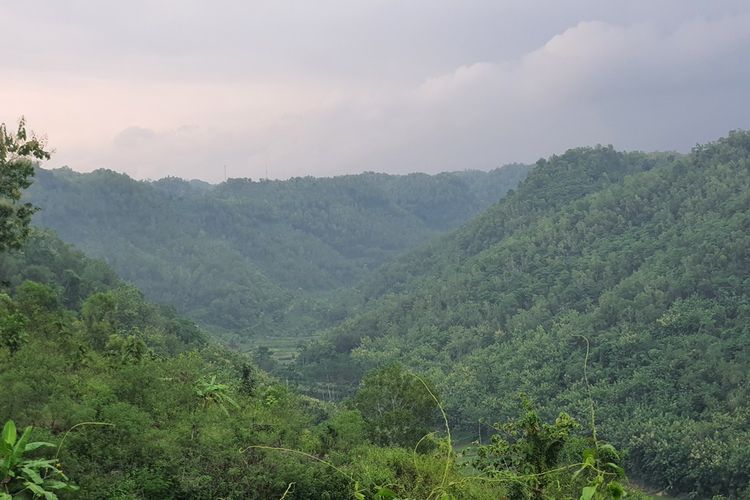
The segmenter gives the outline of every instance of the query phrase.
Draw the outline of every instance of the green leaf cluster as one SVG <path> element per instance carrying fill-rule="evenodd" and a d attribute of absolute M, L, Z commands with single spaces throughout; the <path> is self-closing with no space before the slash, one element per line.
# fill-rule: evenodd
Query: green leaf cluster
<path fill-rule="evenodd" d="M 51 156 L 45 149 L 44 141 L 27 132 L 25 120 L 21 118 L 17 130 L 13 132 L 9 132 L 5 123 L 0 124 L 0 251 L 10 248 L 18 248 L 28 234 L 31 217 L 37 209 L 30 203 L 21 201 L 22 191 L 31 185 L 34 174 L 34 161 L 47 159 Z"/>
<path fill-rule="evenodd" d="M 67 476 L 62 471 L 60 463 L 56 459 L 31 458 L 27 455 L 41 448 L 55 448 L 53 444 L 46 442 L 30 442 L 32 426 L 27 426 L 19 437 L 14 421 L 9 420 L 4 424 L 0 440 L 0 495 L 0 499 L 5 500 L 28 498 L 43 498 L 47 500 L 58 500 L 57 493 L 65 491 L 77 491 L 78 487 L 71 483 Z"/>

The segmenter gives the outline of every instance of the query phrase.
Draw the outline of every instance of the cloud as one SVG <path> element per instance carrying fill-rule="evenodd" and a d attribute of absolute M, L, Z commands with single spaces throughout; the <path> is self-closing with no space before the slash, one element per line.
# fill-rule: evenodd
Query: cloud
<path fill-rule="evenodd" d="M 725 133 L 732 128 L 750 126 L 750 16 L 713 20 L 695 20 L 668 31 L 648 23 L 620 26 L 597 21 L 582 22 L 551 38 L 542 46 L 514 60 L 475 63 L 458 67 L 450 73 L 434 76 L 412 88 L 404 88 L 364 101 L 340 102 L 338 108 L 304 115 L 277 130 L 280 139 L 289 133 L 296 138 L 294 151 L 282 141 L 268 147 L 276 163 L 306 166 L 314 171 L 324 167 L 332 174 L 354 168 L 397 171 L 489 168 L 507 161 L 528 161 L 578 145 L 608 143 L 627 148 L 656 149 L 683 149 Z"/>
<path fill-rule="evenodd" d="M 526 2 L 468 1 L 464 2 L 375 0 L 353 7 L 351 3 L 327 0 L 312 8 L 290 9 L 287 2 L 239 2 L 225 0 L 214 10 L 190 1 L 177 13 L 167 3 L 136 0 L 117 13 L 85 0 L 77 0 L 64 8 L 37 0 L 39 36 L 8 50 L 0 87 L 0 119 L 10 121 L 25 113 L 33 127 L 46 132 L 57 153 L 51 165 L 67 164 L 81 170 L 105 166 L 150 179 L 172 174 L 221 181 L 225 163 L 230 176 L 330 175 L 367 170 L 399 172 L 486 168 L 513 161 L 530 161 L 580 144 L 611 143 L 620 148 L 685 150 L 697 142 L 711 140 L 734 128 L 750 128 L 750 5 L 736 0 L 603 3 L 592 0 L 564 2 L 545 0 L 531 8 Z M 11 2 L 0 7 L 12 32 L 28 25 L 22 4 Z"/>

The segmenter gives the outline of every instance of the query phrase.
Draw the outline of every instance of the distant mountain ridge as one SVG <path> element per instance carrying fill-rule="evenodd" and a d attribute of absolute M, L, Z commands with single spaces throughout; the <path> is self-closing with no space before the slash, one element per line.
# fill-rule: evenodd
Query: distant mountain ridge
<path fill-rule="evenodd" d="M 122 278 L 137 285 L 151 301 L 169 304 L 203 324 L 248 334 L 273 332 L 286 316 L 311 317 L 299 326 L 331 313 L 327 304 L 316 302 L 319 295 L 354 284 L 387 260 L 457 226 L 502 197 L 524 177 L 530 167 L 513 164 L 490 172 L 470 171 L 434 175 L 416 174 L 401 176 L 370 173 L 329 178 L 295 178 L 285 181 L 231 179 L 214 187 L 205 183 L 169 178 L 152 182 L 138 181 L 105 169 L 82 175 L 68 169 L 40 170 L 28 198 L 41 208 L 34 223 L 54 231 L 92 256 L 106 260 Z"/>

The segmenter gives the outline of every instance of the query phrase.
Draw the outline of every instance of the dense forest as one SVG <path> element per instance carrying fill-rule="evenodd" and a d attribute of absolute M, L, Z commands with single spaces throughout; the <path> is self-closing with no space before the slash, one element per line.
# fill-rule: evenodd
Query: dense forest
<path fill-rule="evenodd" d="M 180 312 L 240 343 L 259 332 L 275 335 L 302 335 L 341 319 L 347 294 L 331 295 L 345 287 L 350 287 L 389 259 L 459 225 L 497 201 L 527 174 L 529 166 L 509 165 L 491 172 L 471 171 L 435 175 L 417 174 L 402 176 L 370 173 L 330 178 L 296 178 L 286 181 L 232 179 L 215 186 L 197 181 L 187 182 L 173 177 L 145 183 L 105 169 L 82 175 L 67 169 L 40 170 L 27 198 L 41 208 L 34 221 L 56 232 L 91 255 L 107 261 L 122 278 L 138 286 L 149 299 L 174 306 Z"/>
<path fill-rule="evenodd" d="M 303 383 L 336 384 L 341 392 L 353 387 L 367 369 L 397 360 L 432 377 L 444 397 L 448 414 L 463 428 L 471 430 L 515 412 L 513 395 L 521 391 L 540 404 L 543 416 L 563 409 L 579 419 L 586 415 L 589 389 L 597 403 L 600 434 L 626 450 L 628 470 L 647 481 L 701 497 L 720 492 L 747 496 L 750 477 L 750 408 L 747 381 L 750 363 L 750 133 L 735 132 L 717 142 L 696 147 L 690 155 L 621 153 L 607 147 L 577 149 L 540 161 L 516 191 L 459 230 L 387 266 L 364 284 L 365 309 L 307 347 L 299 357 L 296 369 Z M 589 345 L 588 388 L 581 367 Z"/>
<path fill-rule="evenodd" d="M 137 290 L 118 281 L 103 263 L 89 260 L 48 234 L 34 233 L 23 249 L 3 258 L 3 268 L 15 278 L 10 295 L 0 295 L 2 321 L 0 421 L 5 421 L 0 449 L 0 473 L 3 477 L 0 498 L 206 498 L 447 498 L 523 498 L 536 493 L 570 497 L 585 489 L 621 497 L 619 455 L 610 445 L 592 446 L 590 440 L 573 434 L 575 423 L 566 415 L 553 424 L 543 424 L 543 440 L 534 437 L 539 418 L 529 407 L 513 425 L 513 463 L 497 464 L 498 451 L 511 442 L 499 440 L 476 450 L 475 472 L 468 472 L 465 460 L 454 452 L 449 440 L 434 433 L 439 402 L 430 383 L 394 364 L 370 375 L 352 400 L 339 406 L 302 396 L 262 372 L 245 357 L 212 344 L 191 322 L 178 318 L 171 311 L 148 304 Z M 16 446 L 15 421 L 35 440 Z M 23 270 L 30 268 L 50 281 L 29 281 Z M 75 293 L 67 284 L 73 273 L 83 276 Z"/>
<path fill-rule="evenodd" d="M 624 493 L 619 453 L 610 445 L 573 432 L 579 425 L 564 413 L 553 423 L 543 423 L 529 403 L 519 406 L 520 418 L 507 424 L 507 436 L 479 446 L 465 459 L 456 452 L 439 395 L 430 381 L 400 365 L 390 364 L 365 376 L 355 396 L 339 406 L 303 396 L 263 372 L 247 357 L 217 345 L 191 321 L 179 317 L 171 308 L 149 304 L 138 289 L 121 281 L 105 263 L 88 258 L 50 233 L 29 225 L 36 207 L 21 200 L 22 191 L 30 186 L 34 171 L 33 160 L 47 157 L 40 140 L 28 138 L 23 122 L 15 135 L 0 127 L 0 183 L 3 213 L 0 261 L 3 291 L 0 295 L 0 422 L 0 499 L 56 498 L 481 498 L 502 497 L 604 495 L 620 498 Z M 513 453 L 505 458 L 505 446 Z"/>
<path fill-rule="evenodd" d="M 22 124 L 16 133 L 0 126 L 0 426 L 0 500 L 34 498 L 329 498 L 378 499 L 601 498 L 642 497 L 640 484 L 697 498 L 750 496 L 750 410 L 747 377 L 750 366 L 750 133 L 734 132 L 687 155 L 614 151 L 613 147 L 576 148 L 528 167 L 510 166 L 489 173 L 395 176 L 368 174 L 338 178 L 267 181 L 231 180 L 217 186 L 171 179 L 143 183 L 106 170 L 85 174 L 34 168 L 50 155 Z M 285 334 L 304 326 L 315 334 L 291 364 L 276 364 L 260 349 L 248 354 L 227 347 L 213 337 Z M 70 242 L 108 262 L 87 257 Z"/>

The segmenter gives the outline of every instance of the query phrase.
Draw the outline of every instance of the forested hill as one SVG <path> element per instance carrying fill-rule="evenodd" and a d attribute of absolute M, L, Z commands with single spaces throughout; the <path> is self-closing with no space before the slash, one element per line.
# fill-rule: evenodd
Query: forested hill
<path fill-rule="evenodd" d="M 48 232 L 35 230 L 20 248 L 0 250 L 0 465 L 0 499 L 108 499 L 112 498 L 165 499 L 240 498 L 246 499 L 289 498 L 385 498 L 383 484 L 403 498 L 425 498 L 437 489 L 454 498 L 506 497 L 504 485 L 463 484 L 470 479 L 445 459 L 445 453 L 433 442 L 412 454 L 417 437 L 432 431 L 434 402 L 413 377 L 412 391 L 422 406 L 399 404 L 399 416 L 410 424 L 409 440 L 393 448 L 390 442 L 370 439 L 371 425 L 357 409 L 339 408 L 295 393 L 257 368 L 249 358 L 211 343 L 195 324 L 176 315 L 172 310 L 148 303 L 137 289 L 121 282 L 105 263 L 89 259 Z M 562 478 L 565 493 L 574 494 L 594 480 L 589 477 Z M 364 396 L 379 398 L 371 389 Z M 581 442 L 571 439 L 572 450 Z"/>
<path fill-rule="evenodd" d="M 172 305 L 200 322 L 247 334 L 270 331 L 287 317 L 326 316 L 326 306 L 312 305 L 303 298 L 351 285 L 395 255 L 418 246 L 433 237 L 454 228 L 498 200 L 524 177 L 529 167 L 514 164 L 488 172 L 470 171 L 433 175 L 417 174 L 398 176 L 371 173 L 330 178 L 296 178 L 285 181 L 258 181 L 232 179 L 217 186 L 171 178 L 153 182 L 140 182 L 105 169 L 82 175 L 65 169 L 51 171 L 39 170 L 28 199 L 44 209 L 35 216 L 35 223 L 53 230 L 91 255 L 106 260 L 125 280 L 135 283 L 151 300 Z M 290 304 L 296 301 L 304 311 L 289 312 Z"/>
<path fill-rule="evenodd" d="M 438 400 L 431 383 L 397 364 L 369 375 L 354 399 L 340 406 L 300 395 L 258 369 L 249 357 L 215 345 L 195 324 L 176 315 L 171 309 L 148 303 L 137 289 L 120 281 L 105 263 L 88 258 L 47 231 L 32 229 L 30 235 L 0 237 L 0 244 L 13 245 L 0 251 L 0 448 L 0 499 L 193 499 L 222 498 L 267 499 L 354 498 L 380 500 L 387 498 L 446 498 L 450 499 L 527 498 L 532 492 L 543 491 L 550 498 L 578 498 L 583 491 L 617 492 L 620 499 L 626 482 L 616 450 L 604 442 L 594 447 L 565 415 L 543 428 L 555 434 L 536 443 L 557 448 L 542 466 L 543 482 L 528 478 L 527 467 L 540 467 L 532 454 L 515 469 L 496 467 L 493 447 L 477 448 L 488 457 L 476 460 L 477 471 L 468 472 L 463 461 L 456 461 L 448 434 L 435 432 Z M 595 463 L 573 476 L 572 469 L 581 467 L 581 458 L 597 452 Z M 522 451 L 532 440 L 524 437 L 511 446 Z M 523 436 L 533 436 L 527 426 Z"/>
<path fill-rule="evenodd" d="M 449 415 L 468 429 L 511 416 L 520 390 L 550 412 L 562 407 L 583 421 L 589 417 L 584 361 L 590 341 L 587 372 L 595 405 L 599 435 L 628 450 L 628 466 L 650 483 L 703 497 L 718 492 L 742 495 L 750 480 L 750 394 L 747 382 L 750 371 L 750 133 L 735 132 L 717 142 L 697 147 L 687 156 L 619 153 L 610 148 L 576 149 L 539 163 L 517 190 L 468 225 L 392 265 L 367 286 L 367 309 L 337 327 L 302 353 L 297 368 L 303 378 L 352 383 L 364 369 L 397 359 L 430 375 L 445 398 Z"/>

